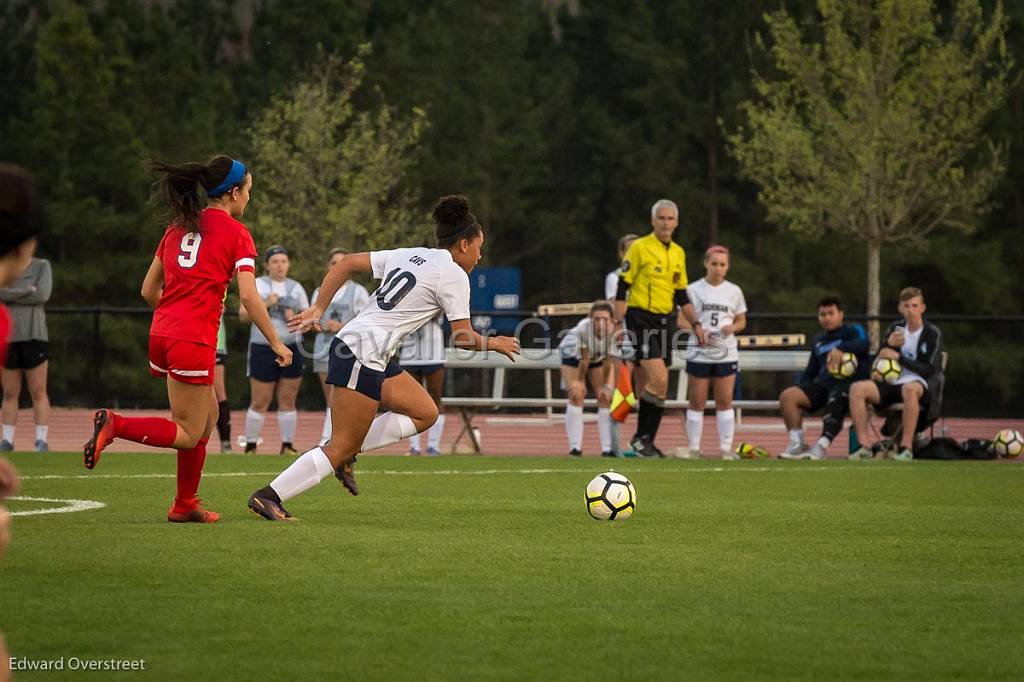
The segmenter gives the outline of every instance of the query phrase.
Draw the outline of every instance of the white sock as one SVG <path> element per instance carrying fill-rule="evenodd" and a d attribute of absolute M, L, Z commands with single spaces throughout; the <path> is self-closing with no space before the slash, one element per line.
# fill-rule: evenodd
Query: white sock
<path fill-rule="evenodd" d="M 612 444 L 612 421 L 609 408 L 599 408 L 597 417 L 599 437 L 601 446 L 602 453 L 613 451 Z"/>
<path fill-rule="evenodd" d="M 822 436 L 817 441 L 816 445 L 824 451 L 827 451 L 831 444 L 831 440 L 824 436 Z"/>
<path fill-rule="evenodd" d="M 334 473 L 334 468 L 323 450 L 318 447 L 304 453 L 269 484 L 280 498 L 282 502 L 292 498 L 308 490 L 316 485 L 322 480 Z"/>
<path fill-rule="evenodd" d="M 12 444 L 14 439 L 15 433 L 15 425 L 10 425 L 6 423 L 2 425 L 2 435 L 3 439 Z"/>
<path fill-rule="evenodd" d="M 297 425 L 297 411 L 282 411 L 278 410 L 277 416 L 281 437 L 282 443 L 294 443 L 294 439 Z"/>
<path fill-rule="evenodd" d="M 326 443 L 332 437 L 332 421 L 330 408 L 328 407 L 325 411 L 325 416 L 322 429 L 321 440 Z"/>
<path fill-rule="evenodd" d="M 801 428 L 795 429 L 789 429 L 789 445 L 800 445 L 804 443 L 803 432 Z"/>
<path fill-rule="evenodd" d="M 264 421 L 265 415 L 249 408 L 246 414 L 246 422 L 245 431 L 246 441 L 252 443 L 258 442 Z"/>
<path fill-rule="evenodd" d="M 735 414 L 732 409 L 716 411 L 716 418 L 720 442 L 720 450 L 727 452 L 731 452 L 735 428 Z"/>
<path fill-rule="evenodd" d="M 376 417 L 372 423 L 362 444 L 360 452 L 377 449 L 400 441 L 409 438 L 418 432 L 413 421 L 406 415 L 393 412 L 387 412 Z"/>
<path fill-rule="evenodd" d="M 700 451 L 702 437 L 703 423 L 704 415 L 702 411 L 687 409 L 686 414 L 686 428 L 688 439 L 688 448 L 692 451 Z"/>
<path fill-rule="evenodd" d="M 428 447 L 440 451 L 440 445 L 445 422 L 445 414 L 439 414 L 435 423 L 429 430 L 428 435 Z"/>
<path fill-rule="evenodd" d="M 583 407 L 567 404 L 565 414 L 565 427 L 570 450 L 581 450 L 583 435 Z"/>
<path fill-rule="evenodd" d="M 409 438 L 410 450 L 421 451 L 421 438 L 418 432 Z"/>
<path fill-rule="evenodd" d="M 36 425 L 36 440 L 47 441 L 48 433 L 48 425 Z"/>

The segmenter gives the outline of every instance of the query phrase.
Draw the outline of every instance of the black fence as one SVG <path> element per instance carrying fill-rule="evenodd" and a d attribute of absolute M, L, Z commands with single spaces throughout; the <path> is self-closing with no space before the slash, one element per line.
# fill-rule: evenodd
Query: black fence
<path fill-rule="evenodd" d="M 88 307 L 53 307 L 47 308 L 50 342 L 50 399 L 55 406 L 108 406 L 126 408 L 155 408 L 167 406 L 164 383 L 148 377 L 148 333 L 152 311 L 146 308 Z M 1006 418 L 1024 416 L 1020 394 L 1024 385 L 1023 316 L 935 315 L 927 318 L 941 328 L 949 356 L 944 411 L 946 416 Z M 225 325 L 229 352 L 226 373 L 229 401 L 233 409 L 246 408 L 249 398 L 248 380 L 245 375 L 249 325 L 239 323 L 236 312 L 229 310 Z M 522 322 L 524 348 L 557 344 L 558 334 L 576 323 L 578 317 L 535 317 L 528 311 L 474 311 L 474 320 L 488 320 L 500 327 L 498 320 Z M 809 342 L 819 330 L 816 315 L 751 313 L 745 334 L 805 334 Z M 743 396 L 753 398 L 772 398 L 795 378 L 783 375 L 752 374 L 743 378 Z M 537 372 L 511 372 L 507 378 L 509 395 L 543 395 L 543 377 Z M 319 383 L 308 364 L 298 402 L 300 409 L 323 409 L 323 398 Z M 449 378 L 449 393 L 486 391 L 487 379 L 467 370 Z M 847 321 L 868 322 L 867 316 L 847 315 Z M 883 329 L 894 317 L 879 317 Z"/>

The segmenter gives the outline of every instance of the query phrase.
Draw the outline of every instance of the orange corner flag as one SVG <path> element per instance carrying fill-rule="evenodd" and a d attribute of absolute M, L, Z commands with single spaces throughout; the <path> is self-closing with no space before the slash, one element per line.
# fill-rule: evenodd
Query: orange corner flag
<path fill-rule="evenodd" d="M 625 421 L 637 401 L 633 391 L 630 373 L 625 364 L 621 364 L 610 406 L 611 415 L 614 420 L 621 423 Z"/>

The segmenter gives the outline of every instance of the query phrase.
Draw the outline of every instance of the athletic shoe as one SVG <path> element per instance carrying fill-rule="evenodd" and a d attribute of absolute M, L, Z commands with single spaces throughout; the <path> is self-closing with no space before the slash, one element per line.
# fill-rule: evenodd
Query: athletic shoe
<path fill-rule="evenodd" d="M 298 456 L 299 453 L 295 450 L 291 443 L 287 442 L 282 443 L 281 449 L 279 453 L 281 455 L 294 456 Z"/>
<path fill-rule="evenodd" d="M 410 447 L 409 451 L 408 449 L 407 455 L 412 456 L 417 456 L 421 455 L 421 451 L 418 449 L 414 447 Z"/>
<path fill-rule="evenodd" d="M 912 451 L 908 448 L 903 448 L 896 452 L 891 457 L 892 461 L 908 462 L 914 459 Z"/>
<path fill-rule="evenodd" d="M 818 444 L 815 444 L 811 449 L 809 453 L 809 459 L 815 461 L 819 461 L 827 459 L 827 453 L 826 449 Z"/>
<path fill-rule="evenodd" d="M 221 440 L 221 453 L 231 453 L 232 449 L 230 440 Z"/>
<path fill-rule="evenodd" d="M 35 452 L 49 452 L 48 443 L 44 440 L 38 438 L 35 442 Z"/>
<path fill-rule="evenodd" d="M 601 457 L 610 458 L 614 458 L 618 456 L 612 451 L 604 451 L 601 453 Z"/>
<path fill-rule="evenodd" d="M 201 501 L 197 496 L 195 508 L 187 509 L 183 509 L 177 508 L 176 504 L 172 506 L 168 513 L 168 521 L 174 523 L 214 523 L 218 521 L 220 517 L 218 513 L 202 508 Z"/>
<path fill-rule="evenodd" d="M 14 450 L 14 444 L 8 440 L 4 439 L 4 440 L 0 441 L 0 452 L 9 452 Z"/>
<path fill-rule="evenodd" d="M 354 457 L 335 469 L 335 475 L 349 493 L 354 496 L 358 495 L 358 487 L 354 475 L 354 465 L 356 458 Z"/>
<path fill-rule="evenodd" d="M 679 459 L 696 460 L 700 460 L 702 457 L 699 450 L 692 450 L 688 448 L 680 446 L 675 450 L 675 457 Z"/>
<path fill-rule="evenodd" d="M 101 409 L 95 412 L 93 421 L 94 425 L 93 437 L 85 445 L 83 449 L 83 462 L 85 467 L 90 470 L 94 468 L 99 460 L 103 449 L 113 441 L 113 413 L 105 409 Z"/>
<path fill-rule="evenodd" d="M 271 521 L 292 521 L 296 519 L 282 506 L 279 496 L 268 486 L 253 493 L 248 500 L 248 507 L 251 512 Z"/>
<path fill-rule="evenodd" d="M 582 455 L 581 449 L 573 448 L 569 451 L 569 456 L 581 457 Z"/>
<path fill-rule="evenodd" d="M 633 446 L 639 456 L 645 458 L 663 458 L 666 456 L 644 437 L 633 442 Z"/>
<path fill-rule="evenodd" d="M 730 450 L 721 450 L 720 455 L 722 460 L 740 460 L 741 458 L 738 454 Z"/>
<path fill-rule="evenodd" d="M 257 448 L 257 443 L 251 442 L 246 442 L 244 448 L 244 454 L 256 453 Z"/>
<path fill-rule="evenodd" d="M 321 439 L 318 443 L 318 447 L 322 447 L 326 445 L 329 441 L 329 439 Z"/>
<path fill-rule="evenodd" d="M 851 461 L 856 461 L 869 460 L 873 458 L 873 454 L 872 450 L 864 446 L 860 446 L 855 452 L 849 454 L 848 459 Z"/>
<path fill-rule="evenodd" d="M 425 453 L 429 456 L 438 456 L 442 453 L 436 448 L 430 447 L 427 448 L 427 453 Z"/>
<path fill-rule="evenodd" d="M 789 460 L 799 460 L 810 459 L 810 450 L 806 444 L 802 442 L 795 444 L 790 444 L 787 449 L 780 453 L 779 458 Z"/>

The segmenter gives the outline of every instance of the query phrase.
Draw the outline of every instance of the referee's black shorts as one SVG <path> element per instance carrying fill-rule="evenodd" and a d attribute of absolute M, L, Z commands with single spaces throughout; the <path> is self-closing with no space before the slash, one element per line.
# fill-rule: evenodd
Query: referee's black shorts
<path fill-rule="evenodd" d="M 677 329 L 674 314 L 658 314 L 635 308 L 629 307 L 626 312 L 625 318 L 626 328 L 630 338 L 634 340 L 637 360 L 662 359 L 669 365 L 672 361 L 673 337 Z"/>

